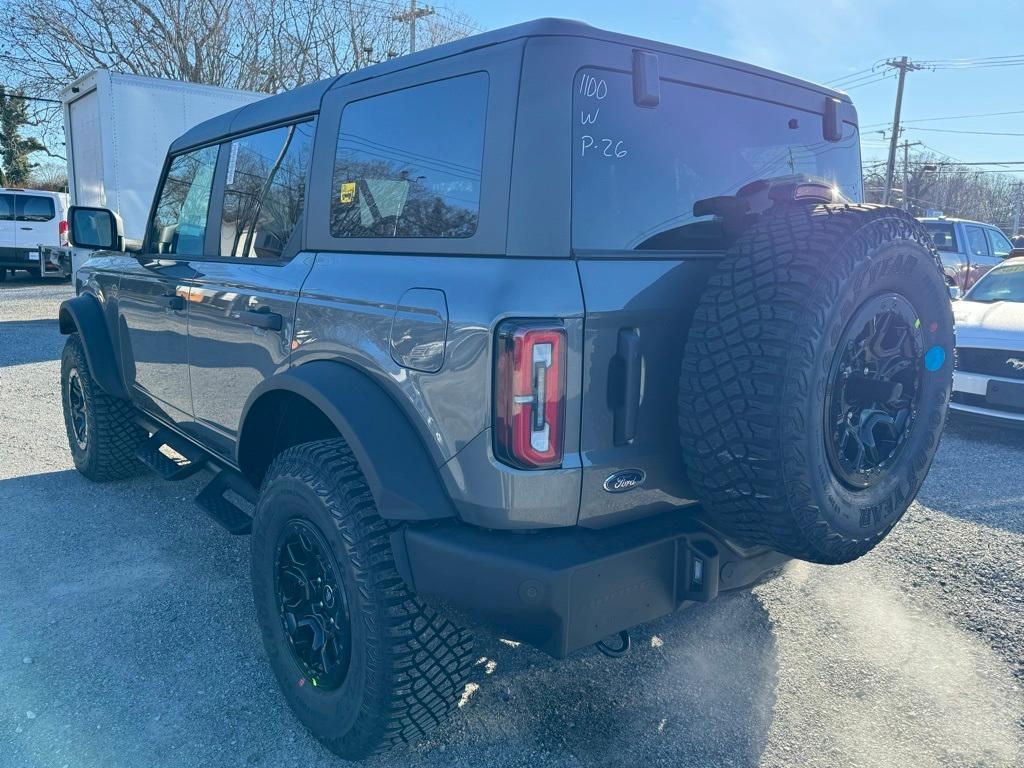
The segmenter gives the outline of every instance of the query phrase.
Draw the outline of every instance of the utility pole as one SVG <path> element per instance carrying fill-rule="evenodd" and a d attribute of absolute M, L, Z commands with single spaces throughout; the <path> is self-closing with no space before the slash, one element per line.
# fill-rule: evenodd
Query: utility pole
<path fill-rule="evenodd" d="M 902 143 L 903 151 L 903 210 L 909 210 L 909 148 L 912 146 L 922 145 L 921 141 L 910 142 L 906 140 Z"/>
<path fill-rule="evenodd" d="M 416 52 L 416 23 L 418 19 L 435 13 L 435 9 L 429 6 L 425 6 L 421 8 L 417 8 L 417 0 L 410 0 L 409 11 L 392 16 L 393 20 L 401 22 L 407 22 L 409 25 L 409 48 L 411 53 Z"/>
<path fill-rule="evenodd" d="M 909 60 L 907 56 L 902 56 L 899 60 L 891 59 L 886 62 L 886 66 L 897 69 L 899 73 L 897 92 L 887 166 L 885 187 L 883 193 L 883 204 L 888 205 L 890 200 L 894 177 L 897 145 L 900 131 L 900 119 L 906 72 L 922 68 Z"/>

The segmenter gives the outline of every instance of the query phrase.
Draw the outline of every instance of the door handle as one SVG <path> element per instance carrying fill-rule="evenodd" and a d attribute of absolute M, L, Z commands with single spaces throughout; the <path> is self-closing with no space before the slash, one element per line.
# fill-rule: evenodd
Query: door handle
<path fill-rule="evenodd" d="M 177 311 L 182 311 L 185 307 L 185 299 L 179 295 L 173 294 L 165 294 L 157 297 L 157 303 L 162 306 L 170 310 Z"/>
<path fill-rule="evenodd" d="M 239 312 L 239 318 L 242 322 L 255 327 L 268 330 L 280 331 L 283 324 L 283 318 L 281 314 L 267 311 L 250 311 Z"/>
<path fill-rule="evenodd" d="M 25 231 L 34 231 L 34 227 L 21 226 L 23 227 L 18 228 Z"/>

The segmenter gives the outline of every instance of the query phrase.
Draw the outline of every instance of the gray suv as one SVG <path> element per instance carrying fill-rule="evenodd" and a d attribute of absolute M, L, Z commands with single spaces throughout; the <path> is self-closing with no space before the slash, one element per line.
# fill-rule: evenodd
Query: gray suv
<path fill-rule="evenodd" d="M 862 205 L 857 113 L 844 94 L 740 63 L 561 20 L 541 20 L 465 39 L 268 98 L 201 124 L 170 147 L 143 243 L 126 243 L 114 213 L 77 206 L 70 215 L 73 244 L 100 250 L 77 273 L 77 296 L 61 305 L 62 392 L 69 443 L 78 470 L 95 481 L 126 477 L 145 465 L 171 481 L 202 470 L 213 473 L 197 504 L 230 533 L 251 533 L 252 576 L 258 620 L 272 668 L 298 719 L 337 754 L 358 758 L 423 735 L 457 704 L 472 663 L 470 623 L 485 624 L 560 658 L 592 644 L 610 656 L 625 652 L 631 627 L 767 578 L 790 557 L 834 565 L 864 555 L 886 535 L 914 498 L 936 450 L 950 392 L 953 340 L 950 306 L 938 260 L 923 226 L 899 210 Z"/>

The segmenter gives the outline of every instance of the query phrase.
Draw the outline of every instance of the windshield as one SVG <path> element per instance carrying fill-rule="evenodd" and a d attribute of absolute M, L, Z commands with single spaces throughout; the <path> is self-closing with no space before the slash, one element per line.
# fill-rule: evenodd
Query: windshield
<path fill-rule="evenodd" d="M 797 108 L 662 79 L 660 104 L 654 108 L 635 105 L 631 75 L 589 67 L 578 73 L 574 89 L 573 198 L 573 247 L 578 249 L 649 250 L 715 250 L 728 246 L 725 221 L 711 216 L 693 216 L 695 201 L 733 194 L 754 180 L 802 175 L 826 180 L 850 201 L 861 201 L 861 175 L 859 141 L 855 126 L 844 123 L 842 139 L 832 143 L 822 138 L 822 115 Z"/>
<path fill-rule="evenodd" d="M 953 223 L 947 222 L 923 222 L 923 223 L 931 238 L 936 249 L 940 251 L 949 252 L 957 252 L 957 245 Z"/>
<path fill-rule="evenodd" d="M 966 300 L 981 302 L 994 302 L 999 301 L 1024 302 L 1024 263 L 997 267 L 989 271 L 965 296 Z"/>

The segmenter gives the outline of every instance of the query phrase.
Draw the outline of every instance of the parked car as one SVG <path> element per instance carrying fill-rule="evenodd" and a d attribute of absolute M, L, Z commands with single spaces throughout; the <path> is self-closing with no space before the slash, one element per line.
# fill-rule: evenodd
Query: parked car
<path fill-rule="evenodd" d="M 15 188 L 0 188 L 0 282 L 6 280 L 9 271 L 23 270 L 37 277 L 42 275 L 43 263 L 40 258 L 40 246 L 66 246 L 68 224 L 66 218 L 68 207 L 67 194 L 56 192 Z"/>
<path fill-rule="evenodd" d="M 950 408 L 960 413 L 1008 424 L 1024 425 L 1024 258 L 1016 257 L 1007 260 L 984 275 L 960 301 L 955 302 L 957 357 Z"/>
<path fill-rule="evenodd" d="M 994 225 L 963 219 L 941 217 L 920 219 L 929 233 L 947 271 L 956 286 L 961 292 L 965 292 L 987 271 L 1011 255 L 1024 255 L 1024 251 L 1014 246 L 1002 231 Z"/>
<path fill-rule="evenodd" d="M 72 208 L 72 242 L 101 251 L 81 265 L 80 295 L 62 304 L 62 397 L 71 454 L 79 471 L 96 481 L 122 477 L 145 465 L 173 480 L 205 468 L 215 473 L 196 501 L 232 533 L 250 533 L 256 614 L 271 666 L 298 719 L 336 753 L 356 758 L 420 737 L 456 706 L 474 658 L 468 622 L 485 622 L 558 658 L 593 644 L 611 656 L 627 651 L 629 628 L 764 579 L 790 557 L 837 565 L 867 553 L 894 527 L 918 490 L 937 447 L 952 378 L 953 323 L 946 287 L 925 228 L 902 210 L 862 204 L 857 112 L 845 94 L 741 63 L 560 20 L 542 20 L 472 37 L 281 94 L 199 125 L 171 144 L 142 247 L 128 250 L 117 215 L 102 208 Z"/>

